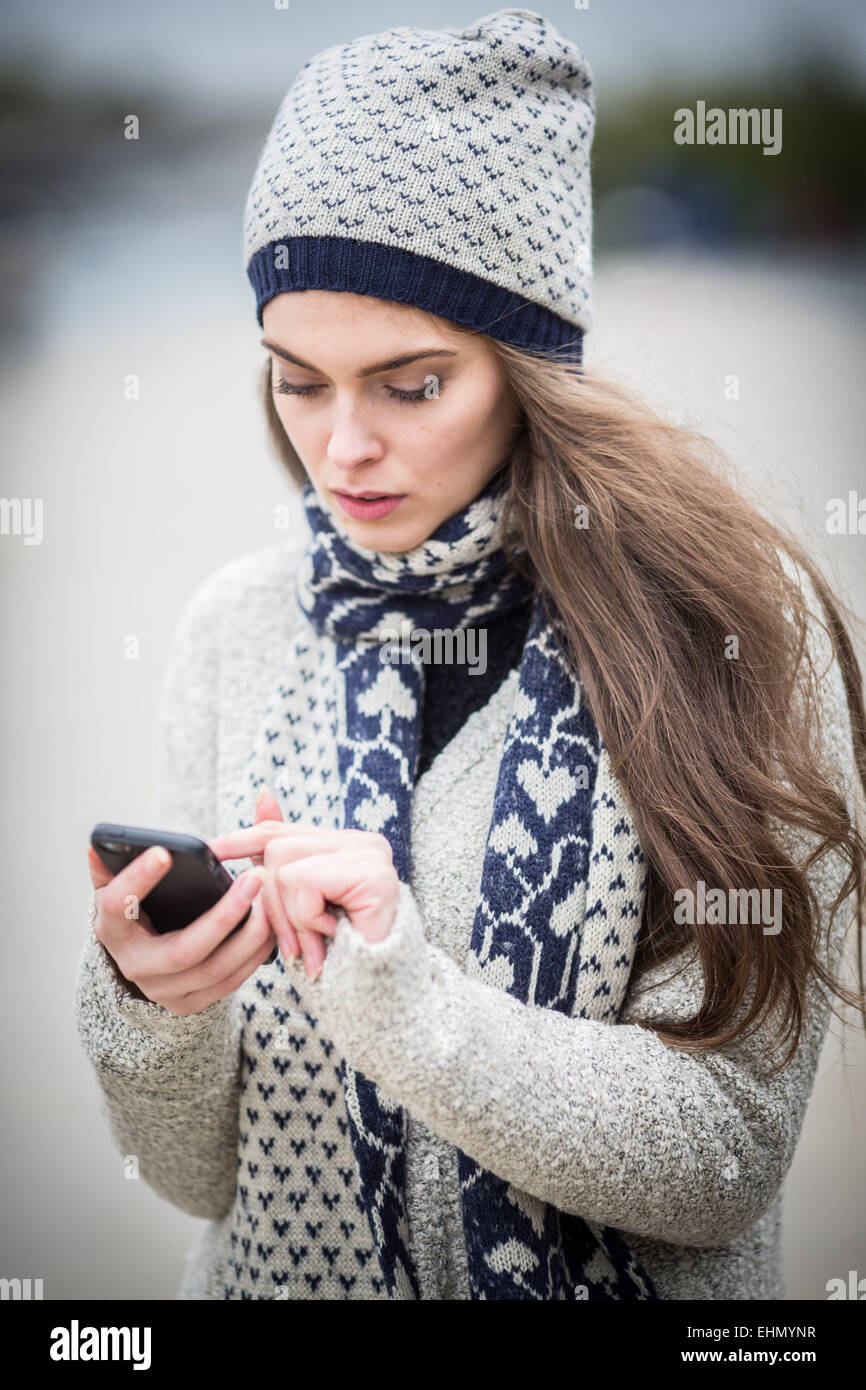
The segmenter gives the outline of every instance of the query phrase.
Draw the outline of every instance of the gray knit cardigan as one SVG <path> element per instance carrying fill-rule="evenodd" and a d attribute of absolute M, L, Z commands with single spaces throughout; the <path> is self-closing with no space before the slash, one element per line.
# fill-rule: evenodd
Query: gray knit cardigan
<path fill-rule="evenodd" d="M 425 1299 L 469 1298 L 455 1145 L 510 1183 L 516 1200 L 530 1213 L 541 1201 L 623 1231 L 663 1299 L 782 1299 L 781 1187 L 797 1145 L 828 1021 L 828 1009 L 813 987 L 801 1048 L 781 1075 L 766 1077 L 761 1034 L 700 1056 L 667 1045 L 635 1021 L 692 1014 L 701 995 L 700 965 L 690 953 L 633 981 L 616 1026 L 531 1007 L 464 972 L 501 747 L 518 678 L 515 668 L 483 708 L 474 711 L 417 782 L 413 805 L 411 886 L 402 885 L 398 915 L 388 939 L 370 946 L 346 925 L 331 944 L 319 979 L 265 965 L 237 991 L 194 1016 L 180 1017 L 124 991 L 91 928 L 80 959 L 75 1004 L 79 1035 L 100 1084 L 107 1119 L 120 1153 L 138 1155 L 141 1174 L 157 1194 L 207 1223 L 189 1256 L 178 1298 L 386 1299 L 358 1189 L 337 1067 L 341 1051 L 409 1111 L 407 1183 L 411 1251 Z M 235 828 L 232 806 L 284 649 L 303 618 L 293 599 L 299 537 L 227 563 L 198 588 L 181 616 L 164 685 L 156 825 L 208 838 Z M 822 628 L 811 634 L 823 657 L 825 758 L 850 806 L 856 807 L 856 774 L 844 688 Z M 846 872 L 835 854 L 811 870 L 825 913 Z M 831 963 L 837 967 L 848 904 L 836 917 Z"/>

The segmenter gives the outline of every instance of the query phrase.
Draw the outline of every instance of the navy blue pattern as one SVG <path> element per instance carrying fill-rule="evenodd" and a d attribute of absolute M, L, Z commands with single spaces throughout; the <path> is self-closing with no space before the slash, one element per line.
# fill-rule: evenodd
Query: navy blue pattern
<path fill-rule="evenodd" d="M 327 48 L 304 63 L 281 103 L 264 144 L 245 204 L 242 260 L 255 294 L 259 326 L 265 306 L 275 295 L 312 289 L 346 291 L 409 304 L 521 348 L 580 364 L 583 336 L 592 326 L 592 215 L 590 157 L 595 121 L 595 86 L 590 66 L 576 44 L 536 12 L 506 9 L 483 16 L 467 27 L 432 30 L 401 26 Z"/>
<path fill-rule="evenodd" d="M 596 780 L 603 744 L 537 594 L 523 653 L 515 702 L 503 746 L 471 942 L 474 967 L 493 970 L 520 1001 L 574 1015 L 616 1019 L 631 962 L 624 931 L 636 932 L 637 907 L 628 903 L 607 931 L 605 946 L 614 946 L 613 971 L 603 969 L 597 953 L 584 942 L 583 922 L 606 908 L 586 901 L 590 855 L 607 849 L 590 845 L 590 826 L 600 793 Z M 446 520 L 422 545 L 402 554 L 371 552 L 355 545 L 335 524 L 308 481 L 302 496 L 311 534 L 298 579 L 298 601 L 316 633 L 334 643 L 340 696 L 333 720 L 344 827 L 378 831 L 388 838 L 399 878 L 409 883 L 411 811 L 425 689 L 425 665 L 418 657 L 400 664 L 382 660 L 383 636 L 476 626 L 525 603 L 533 591 L 528 582 L 507 564 L 498 527 L 505 482 L 499 473 L 463 512 Z M 502 1180 L 457 1151 L 472 1298 L 484 1299 L 654 1298 L 653 1285 L 618 1233 L 538 1203 L 535 1211 Z M 362 1196 L 386 1287 L 392 1297 L 418 1297 L 418 1284 L 409 1253 L 405 1187 L 406 1113 L 343 1058 L 340 1073 Z M 632 827 L 622 818 L 615 833 L 631 836 L 633 862 L 642 859 Z"/>

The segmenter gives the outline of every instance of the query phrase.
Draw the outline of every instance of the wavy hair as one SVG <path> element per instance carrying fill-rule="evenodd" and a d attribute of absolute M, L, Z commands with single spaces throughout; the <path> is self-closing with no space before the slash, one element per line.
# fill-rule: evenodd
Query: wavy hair
<path fill-rule="evenodd" d="M 502 535 L 511 561 L 540 591 L 626 794 L 647 866 L 645 910 L 633 968 L 634 976 L 696 944 L 703 972 L 704 998 L 694 1017 L 643 1023 L 670 1045 L 693 1051 L 716 1049 L 772 1019 L 769 1047 L 789 1045 L 774 1071 L 783 1069 L 798 1047 L 813 979 L 865 1015 L 863 943 L 866 843 L 821 755 L 821 680 L 807 636 L 814 619 L 826 630 L 843 675 L 861 793 L 866 793 L 866 723 L 861 672 L 839 603 L 796 538 L 761 514 L 727 477 L 724 454 L 705 436 L 667 421 L 633 391 L 604 377 L 489 339 L 520 414 L 520 433 L 503 467 L 511 471 Z M 777 934 L 742 931 L 743 926 L 676 922 L 674 894 L 700 880 L 724 891 L 781 890 L 785 928 Z M 856 896 L 858 991 L 850 990 L 833 972 L 829 952 L 832 921 L 853 892 Z M 827 922 L 828 963 L 821 959 L 821 908 L 807 873 L 815 862 L 835 851 L 849 868 Z M 278 456 L 299 487 L 308 477 L 274 409 L 269 362 L 261 381 L 269 432 Z M 808 855 L 792 858 L 773 819 L 816 837 Z M 809 576 L 824 614 L 814 613 L 785 556 Z M 738 658 L 726 658 L 726 641 L 738 638 Z M 587 526 L 576 527 L 577 508 L 586 508 Z"/>

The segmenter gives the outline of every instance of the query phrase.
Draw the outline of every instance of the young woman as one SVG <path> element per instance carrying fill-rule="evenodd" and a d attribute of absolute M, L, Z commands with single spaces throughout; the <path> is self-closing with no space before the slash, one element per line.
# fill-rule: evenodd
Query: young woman
<path fill-rule="evenodd" d="M 397 29 L 325 51 L 303 68 L 270 130 L 247 202 L 244 251 L 266 350 L 265 403 L 275 444 L 302 496 L 304 524 L 290 539 L 225 565 L 191 599 L 179 625 L 163 705 L 160 824 L 206 837 L 220 858 L 253 861 L 217 907 L 180 932 L 161 938 L 123 912 L 167 871 L 167 855 L 152 850 L 113 878 L 91 854 L 95 917 L 82 959 L 76 1000 L 81 1038 L 99 1076 L 115 1138 L 157 1193 L 207 1222 L 179 1296 L 222 1299 L 780 1299 L 780 1196 L 808 1101 L 834 995 L 863 1007 L 836 976 L 853 897 L 859 928 L 865 851 L 854 813 L 866 772 L 862 678 L 837 604 L 806 554 L 722 479 L 709 446 L 581 367 L 590 314 L 589 171 L 594 89 L 584 58 L 537 13 L 503 9 L 458 32 Z"/>

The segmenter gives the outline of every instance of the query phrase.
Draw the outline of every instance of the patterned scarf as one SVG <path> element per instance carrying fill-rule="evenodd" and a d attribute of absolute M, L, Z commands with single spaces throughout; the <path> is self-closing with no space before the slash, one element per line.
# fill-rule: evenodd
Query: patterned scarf
<path fill-rule="evenodd" d="M 297 599 L 308 620 L 291 645 L 266 722 L 266 745 L 250 754 L 248 786 L 237 802 L 250 810 L 263 781 L 284 793 L 286 819 L 384 833 L 400 880 L 409 882 L 411 813 L 425 688 L 425 663 L 417 645 L 419 629 L 459 632 L 519 606 L 533 590 L 504 557 L 499 524 L 507 480 L 500 471 L 464 510 L 443 522 L 426 541 L 404 553 L 373 552 L 359 546 L 337 527 L 308 480 L 301 492 L 310 534 L 297 575 Z M 498 984 L 525 1004 L 557 1009 L 569 1016 L 615 1022 L 624 999 L 639 930 L 645 878 L 644 859 L 600 737 L 537 594 L 523 653 L 516 696 L 504 740 L 470 945 L 469 974 Z M 516 1189 L 457 1150 L 471 1296 L 475 1299 L 653 1299 L 658 1294 L 619 1232 L 562 1212 Z M 343 1058 L 340 1070 L 361 1190 L 385 1284 L 391 1298 L 418 1298 L 419 1289 L 409 1250 L 405 1193 L 407 1114 Z M 593 810 L 599 803 L 616 824 L 609 843 L 589 844 Z M 299 690 L 309 697 L 302 719 L 290 698 Z M 308 792 L 314 768 L 327 795 Z"/>

